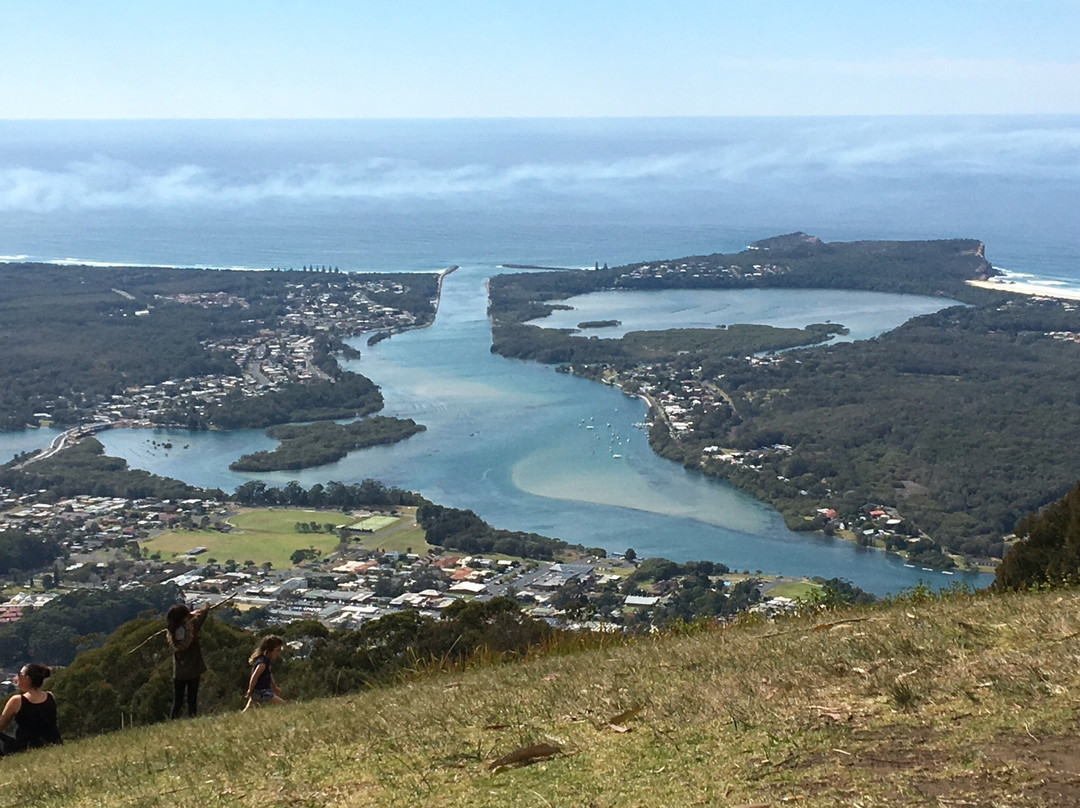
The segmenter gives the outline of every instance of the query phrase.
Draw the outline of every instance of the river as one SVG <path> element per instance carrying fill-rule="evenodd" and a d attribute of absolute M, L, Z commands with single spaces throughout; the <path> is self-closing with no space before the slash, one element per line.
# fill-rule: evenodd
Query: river
<path fill-rule="evenodd" d="M 441 504 L 473 510 L 494 526 L 543 534 L 612 551 L 633 548 L 640 557 L 661 556 L 680 561 L 709 558 L 737 569 L 800 576 L 842 577 L 880 595 L 925 582 L 935 587 L 962 580 L 985 586 L 989 576 L 932 572 L 905 566 L 899 559 L 823 536 L 790 532 L 774 509 L 727 485 L 661 458 L 651 451 L 641 424 L 647 416 L 644 403 L 610 387 L 553 371 L 550 367 L 492 355 L 484 285 L 496 266 L 468 265 L 447 276 L 436 322 L 428 328 L 397 335 L 369 348 L 362 337 L 352 341 L 364 356 L 345 365 L 372 378 L 382 389 L 387 404 L 383 414 L 414 418 L 428 429 L 399 444 L 355 452 L 333 464 L 303 471 L 253 475 L 228 471 L 228 463 L 245 453 L 276 444 L 259 430 L 202 433 L 183 430 L 115 430 L 99 435 L 109 454 L 126 458 L 132 465 L 195 484 L 230 491 L 252 476 L 280 485 L 294 478 L 306 486 L 330 480 L 356 482 L 369 477 L 418 492 Z M 861 294 L 862 318 L 874 311 L 881 329 L 942 306 L 938 299 Z M 830 300 L 841 301 L 853 318 L 851 297 L 828 291 L 801 293 L 791 300 L 785 296 L 784 319 L 802 324 L 828 319 Z M 744 320 L 758 322 L 777 306 L 764 294 L 756 311 L 744 311 Z M 653 319 L 659 307 L 642 301 Z M 893 321 L 882 320 L 881 311 L 892 312 Z M 742 292 L 716 292 L 718 306 L 723 296 Z M 680 319 L 677 305 L 670 316 Z"/>

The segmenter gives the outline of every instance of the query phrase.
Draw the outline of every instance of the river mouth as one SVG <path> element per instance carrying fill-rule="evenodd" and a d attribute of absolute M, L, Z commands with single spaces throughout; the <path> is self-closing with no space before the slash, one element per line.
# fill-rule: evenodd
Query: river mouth
<path fill-rule="evenodd" d="M 382 414 L 416 419 L 428 429 L 397 444 L 357 451 L 332 464 L 298 471 L 257 474 L 229 471 L 228 464 L 243 454 L 274 447 L 263 431 L 110 430 L 99 435 L 108 454 L 124 458 L 133 466 L 196 485 L 231 491 L 251 478 L 280 486 L 293 479 L 305 487 L 334 480 L 353 484 L 369 478 L 418 492 L 441 505 L 470 509 L 497 528 L 536 533 L 618 553 L 632 546 L 640 556 L 659 555 L 680 561 L 706 559 L 749 571 L 845 578 L 879 595 L 915 585 L 936 573 L 907 568 L 894 557 L 861 551 L 846 542 L 789 531 L 774 509 L 725 484 L 655 455 L 641 426 L 648 416 L 645 403 L 612 387 L 554 371 L 552 367 L 492 355 L 485 283 L 497 269 L 490 265 L 465 266 L 446 277 L 438 316 L 431 326 L 368 345 L 362 337 L 353 341 L 363 356 L 341 364 L 367 376 L 382 388 L 386 404 Z M 827 319 L 837 292 L 800 290 L 801 312 L 766 298 L 746 319 L 760 320 L 768 307 L 796 318 Z M 867 295 L 860 299 L 878 315 L 890 295 Z M 877 316 L 878 330 L 896 325 Z M 774 290 L 784 301 L 789 290 Z"/>
<path fill-rule="evenodd" d="M 375 477 L 417 489 L 443 504 L 472 508 L 493 524 L 645 554 L 647 541 L 660 555 L 710 558 L 745 567 L 842 576 L 881 593 L 915 583 L 928 572 L 892 569 L 857 551 L 802 536 L 792 537 L 764 506 L 763 527 L 750 535 L 641 511 L 535 496 L 513 485 L 531 446 L 578 429 L 579 411 L 560 410 L 559 395 L 578 396 L 594 413 L 628 406 L 615 390 L 605 398 L 537 366 L 521 378 L 506 360 L 438 374 L 407 352 L 445 352 L 429 358 L 456 365 L 459 350 L 483 357 L 490 347 L 482 282 L 501 263 L 575 267 L 737 251 L 757 239 L 801 228 L 831 242 L 982 237 L 996 264 L 1073 284 L 1079 281 L 1080 229 L 1061 226 L 1076 219 L 1076 116 L 961 116 L 780 118 L 370 121 L 7 121 L 0 139 L 0 161 L 32 184 L 16 185 L 0 223 L 3 253 L 31 260 L 195 266 L 294 267 L 325 261 L 349 270 L 436 271 L 456 263 L 470 269 L 451 274 L 445 304 L 460 290 L 462 316 L 479 324 L 454 346 L 442 316 L 427 341 L 400 334 L 364 354 L 358 368 L 389 389 L 392 370 L 405 378 L 395 411 L 429 424 L 429 432 L 405 441 L 392 452 L 358 451 L 339 463 L 291 475 L 310 483 Z M 231 490 L 245 478 L 228 473 L 227 463 L 259 446 L 265 435 L 177 435 L 166 453 L 151 445 L 155 433 L 125 435 L 119 430 L 102 435 L 111 454 L 125 456 L 132 465 Z M 524 396 L 492 384 L 472 388 L 482 374 L 509 375 Z M 6 442 L 5 458 L 35 446 L 21 434 Z M 427 386 L 406 397 L 412 374 L 426 378 Z M 836 312 L 810 317 L 809 321 L 853 322 Z M 737 320 L 719 314 L 704 320 L 708 327 Z M 577 313 L 571 325 L 598 318 Z M 513 420 L 523 437 L 508 437 Z M 807 563 L 791 549 L 806 548 Z"/>

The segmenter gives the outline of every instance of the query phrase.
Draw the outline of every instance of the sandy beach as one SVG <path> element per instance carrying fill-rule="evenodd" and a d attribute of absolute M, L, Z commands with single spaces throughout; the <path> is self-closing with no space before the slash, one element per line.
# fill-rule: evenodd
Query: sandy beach
<path fill-rule="evenodd" d="M 985 289 L 1035 296 L 1048 297 L 1067 300 L 1080 300 L 1080 289 L 1027 282 L 1020 282 L 1012 280 L 1002 279 L 984 281 L 970 280 L 966 282 L 970 285 Z"/>

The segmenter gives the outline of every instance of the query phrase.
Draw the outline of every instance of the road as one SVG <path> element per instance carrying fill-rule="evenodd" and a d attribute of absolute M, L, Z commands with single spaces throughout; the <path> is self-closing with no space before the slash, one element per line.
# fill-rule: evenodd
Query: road
<path fill-rule="evenodd" d="M 84 437 L 114 426 L 113 422 L 99 422 L 86 425 L 82 425 L 66 430 L 55 437 L 46 448 L 14 467 L 17 470 L 21 470 L 32 463 L 49 458 L 66 448 L 76 443 Z"/>

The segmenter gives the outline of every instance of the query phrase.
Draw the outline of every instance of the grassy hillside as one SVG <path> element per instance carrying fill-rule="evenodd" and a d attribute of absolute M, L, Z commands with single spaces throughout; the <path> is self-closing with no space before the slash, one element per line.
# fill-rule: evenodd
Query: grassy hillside
<path fill-rule="evenodd" d="M 1077 722 L 1080 696 L 1080 591 L 1017 595 L 960 595 L 943 602 L 927 596 L 861 611 L 829 612 L 771 622 L 760 620 L 575 653 L 547 654 L 523 663 L 417 677 L 400 685 L 349 697 L 139 728 L 4 760 L 0 805 L 71 806 L 609 806 L 890 805 L 1073 806 L 1080 803 L 1080 753 Z M 548 755 L 492 765 L 526 746 Z"/>

